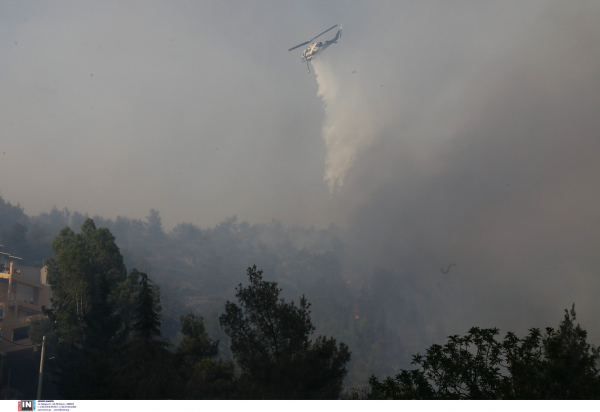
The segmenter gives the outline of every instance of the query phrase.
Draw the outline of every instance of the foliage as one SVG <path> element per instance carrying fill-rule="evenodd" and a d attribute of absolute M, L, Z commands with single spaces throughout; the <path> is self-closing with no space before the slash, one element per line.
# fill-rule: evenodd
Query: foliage
<path fill-rule="evenodd" d="M 413 357 L 413 364 L 418 365 L 420 369 L 402 371 L 393 378 L 389 377 L 382 382 L 373 375 L 369 381 L 373 398 L 379 399 L 600 399 L 600 376 L 598 367 L 599 351 L 586 342 L 587 333 L 578 325 L 574 326 L 575 312 L 574 305 L 570 312 L 565 310 L 566 314 L 557 331 L 548 327 L 543 337 L 539 329 L 531 329 L 525 338 L 519 340 L 514 333 L 509 332 L 503 341 L 497 341 L 498 329 L 471 328 L 466 336 L 450 336 L 446 345 L 435 344 L 428 348 L 425 355 L 418 354 Z"/>
<path fill-rule="evenodd" d="M 11 227 L 18 222 L 24 223 L 28 218 L 23 212 L 24 208 L 19 204 L 13 205 L 9 202 L 5 201 L 1 195 L 0 197 L 0 231 L 6 230 Z"/>
<path fill-rule="evenodd" d="M 181 223 L 169 231 L 164 230 L 159 212 L 151 209 L 144 219 L 135 219 L 119 216 L 115 219 L 106 219 L 99 216 L 92 217 L 96 225 L 110 231 L 128 268 L 135 267 L 150 274 L 155 283 L 162 286 L 162 305 L 180 315 L 176 308 L 185 307 L 204 315 L 205 324 L 211 335 L 222 340 L 227 337 L 219 326 L 218 318 L 223 302 L 234 297 L 236 284 L 243 282 L 248 262 L 254 262 L 266 270 L 283 286 L 286 300 L 304 294 L 310 297 L 314 306 L 311 316 L 317 334 L 335 335 L 353 347 L 364 359 L 375 359 L 351 374 L 355 383 L 362 382 L 365 374 L 362 370 L 374 364 L 383 365 L 382 356 L 388 356 L 389 348 L 373 353 L 370 342 L 356 337 L 352 332 L 356 322 L 352 313 L 354 299 L 349 290 L 342 268 L 344 245 L 339 239 L 342 232 L 333 225 L 326 229 L 304 228 L 296 226 L 288 227 L 275 220 L 266 224 L 250 224 L 231 217 L 212 227 L 203 228 L 189 223 Z M 53 256 L 52 239 L 67 225 L 76 233 L 89 216 L 66 208 L 56 209 L 33 216 L 26 216 L 20 206 L 10 206 L 10 216 L 5 225 L 0 221 L 0 234 L 10 231 L 16 222 L 27 227 L 27 243 L 30 253 L 22 259 L 26 265 L 40 265 L 44 259 Z M 123 306 L 127 300 L 129 308 L 114 308 L 121 316 L 121 326 L 131 325 L 131 316 L 136 298 L 132 297 L 137 284 L 124 279 L 118 286 L 130 297 L 119 296 L 114 303 Z M 169 318 L 164 318 L 161 328 L 167 339 L 174 340 L 180 326 Z M 363 332 L 372 336 L 380 336 L 382 324 L 374 324 L 376 316 L 369 318 L 369 326 L 373 331 Z M 8 243 L 3 239 L 6 251 Z"/>
<path fill-rule="evenodd" d="M 132 334 L 129 340 L 120 351 L 120 366 L 116 374 L 118 383 L 113 392 L 121 399 L 165 399 L 177 394 L 178 378 L 174 356 L 167 348 L 169 344 L 164 340 L 160 329 L 161 323 L 158 311 L 159 307 L 159 301 L 156 290 L 152 286 L 147 274 L 139 272 L 139 294 L 132 327 Z"/>
<path fill-rule="evenodd" d="M 202 358 L 193 365 L 186 376 L 187 381 L 185 397 L 188 399 L 230 399 L 235 397 L 237 385 L 234 372 L 234 365 L 233 361 L 216 360 L 208 358 Z"/>
<path fill-rule="evenodd" d="M 367 388 L 353 386 L 351 387 L 344 388 L 340 394 L 340 400 L 368 400 L 370 395 L 370 394 Z"/>
<path fill-rule="evenodd" d="M 213 342 L 206 331 L 202 318 L 190 313 L 181 317 L 181 332 L 183 337 L 176 353 L 184 378 L 187 382 L 185 396 L 189 399 L 221 399 L 230 397 L 234 387 L 234 365 L 232 361 L 214 360 L 218 353 L 218 341 Z"/>
<path fill-rule="evenodd" d="M 159 211 L 152 209 L 150 211 L 150 215 L 146 217 L 148 224 L 148 232 L 151 237 L 158 238 L 162 237 L 164 234 L 162 226 L 162 222 Z"/>
<path fill-rule="evenodd" d="M 82 226 L 80 234 L 76 234 L 68 227 L 63 229 L 52 244 L 57 259 L 46 259 L 46 263 L 49 282 L 52 288 L 52 308 L 44 310 L 53 322 L 57 337 L 57 356 L 61 362 L 58 377 L 58 389 L 63 397 L 74 399 L 96 399 L 109 397 L 110 380 L 111 371 L 116 360 L 114 354 L 123 337 L 117 333 L 120 327 L 120 315 L 114 308 L 115 293 L 119 283 L 126 277 L 122 257 L 111 233 L 106 229 L 97 229 L 93 221 L 89 218 Z"/>
<path fill-rule="evenodd" d="M 14 255 L 19 257 L 24 256 L 29 256 L 31 252 L 31 248 L 28 242 L 26 234 L 28 230 L 28 227 L 18 222 L 12 226 L 11 230 L 5 230 L 2 237 L 3 237 L 5 245 L 4 245 L 7 249 L 7 251 Z"/>
<path fill-rule="evenodd" d="M 81 232 L 77 233 L 67 227 L 62 229 L 53 243 L 55 258 L 47 260 L 49 282 L 53 290 L 53 307 L 47 310 L 54 340 L 51 370 L 55 371 L 60 396 L 78 399 L 93 398 L 160 398 L 221 399 L 241 397 L 280 397 L 273 386 L 259 393 L 256 384 L 247 382 L 248 374 L 236 379 L 233 361 L 218 360 L 217 344 L 208 336 L 203 318 L 189 314 L 182 318 L 182 340 L 173 353 L 169 349 L 160 317 L 161 298 L 159 286 L 152 283 L 146 275 L 134 269 L 127 274 L 120 248 L 116 246 L 113 230 L 125 241 L 127 257 L 137 253 L 132 245 L 143 245 L 147 241 L 143 254 L 147 256 L 163 253 L 160 245 L 187 253 L 189 243 L 178 244 L 174 234 L 179 234 L 213 254 L 207 256 L 190 249 L 199 266 L 208 259 L 219 266 L 229 256 L 240 262 L 250 256 L 257 256 L 266 251 L 252 245 L 260 239 L 262 229 L 230 219 L 213 229 L 201 230 L 192 225 L 181 225 L 169 235 L 163 233 L 158 212 L 152 210 L 147 223 L 120 217 L 114 222 L 94 217 L 100 222 L 114 228 L 96 228 L 94 221 L 78 213 L 55 209 L 32 220 L 35 230 L 48 230 L 66 222 L 82 222 Z M 336 397 L 342 382 L 349 353 L 346 346 L 320 336 L 316 341 L 305 340 L 307 344 L 288 365 L 297 370 L 287 379 L 305 386 L 287 385 L 286 397 Z M 332 282 L 340 290 L 345 291 L 345 282 L 340 279 L 339 260 L 329 253 L 311 253 L 283 248 L 289 263 L 286 267 L 289 274 L 308 280 L 299 287 L 323 294 L 319 302 L 338 301 L 348 305 L 349 298 L 328 293 L 314 286 L 317 282 Z M 223 266 L 217 271 L 222 274 L 224 285 L 232 279 L 231 270 L 234 266 Z M 32 325 L 33 335 L 48 333 L 46 323 Z M 170 268 L 170 286 L 177 280 L 177 261 Z M 286 236 L 281 225 L 273 224 L 273 236 Z M 306 335 L 315 331 L 311 321 L 307 316 Z M 303 298 L 301 305 L 307 312 L 309 304 Z M 276 254 L 266 256 L 261 260 L 277 258 Z M 210 333 L 220 336 L 220 331 L 213 328 Z M 339 314 L 351 310 L 347 306 Z M 308 366 L 296 367 L 303 362 Z M 149 301 L 154 301 L 151 311 Z"/>
<path fill-rule="evenodd" d="M 182 362 L 189 365 L 193 365 L 205 358 L 212 358 L 217 356 L 219 341 L 212 342 L 204 327 L 203 318 L 190 313 L 185 316 L 181 316 L 181 330 L 183 337 L 179 347 L 178 346 L 177 353 Z"/>
<path fill-rule="evenodd" d="M 167 348 L 168 344 L 162 337 L 160 327 L 160 289 L 152 284 L 147 275 L 133 268 L 127 277 L 122 256 L 109 230 L 105 228 L 97 229 L 92 219 L 86 219 L 81 228 L 81 233 L 76 234 L 68 227 L 62 229 L 52 245 L 57 258 L 46 260 L 48 278 L 53 293 L 51 309 L 44 309 L 55 331 L 48 335 L 54 339 L 50 349 L 56 353 L 54 364 L 57 371 L 57 387 L 62 397 L 74 399 L 116 399 L 157 397 L 164 398 L 174 395 L 172 390 L 177 381 L 174 356 Z M 48 334 L 48 326 L 44 320 L 32 323 L 32 337 L 35 341 L 42 332 Z"/>
<path fill-rule="evenodd" d="M 314 342 L 308 338 L 315 330 L 310 317 L 310 305 L 304 295 L 300 298 L 298 306 L 292 301 L 288 303 L 279 298 L 281 291 L 275 282 L 262 281 L 262 271 L 253 266 L 247 270 L 250 285 L 244 288 L 241 284 L 236 288 L 239 305 L 228 301 L 224 313 L 220 318 L 221 326 L 231 338 L 231 350 L 242 371 L 241 381 L 245 385 L 247 397 L 295 399 L 337 399 L 342 388 L 342 382 L 347 372 L 345 367 L 350 358 L 348 347 L 343 343 L 337 344 L 334 338 L 327 339 L 321 336 Z"/>
<path fill-rule="evenodd" d="M 161 340 L 162 334 L 160 327 L 161 323 L 157 308 L 158 299 L 155 291 L 152 287 L 151 282 L 146 273 L 140 273 L 140 286 L 135 321 L 133 325 L 133 340 L 138 341 L 143 344 L 150 344 L 165 348 L 167 344 Z"/>
<path fill-rule="evenodd" d="M 546 336 L 543 340 L 543 347 L 545 356 L 543 385 L 548 399 L 600 399 L 600 373 L 598 362 L 600 358 L 600 350 L 587 342 L 587 332 L 581 328 L 579 324 L 575 325 L 576 316 L 574 304 L 570 312 L 565 309 L 564 318 L 557 331 L 551 328 L 546 328 Z"/>
<path fill-rule="evenodd" d="M 42 261 L 47 257 L 52 255 L 52 250 L 49 244 L 45 241 L 46 235 L 45 231 L 38 225 L 34 224 L 30 232 L 28 226 L 17 221 L 10 229 L 6 228 L 1 230 L 1 236 L 3 240 L 4 251 L 18 257 L 22 258 L 21 263 L 28 265 L 42 266 Z"/>
<path fill-rule="evenodd" d="M 112 233 L 127 268 L 135 267 L 149 274 L 155 285 L 161 284 L 161 304 L 177 316 L 185 313 L 180 308 L 203 314 L 205 326 L 211 335 L 223 341 L 228 337 L 219 326 L 218 318 L 224 301 L 234 299 L 236 285 L 245 281 L 245 273 L 249 261 L 264 269 L 283 289 L 281 296 L 288 301 L 302 295 L 308 296 L 312 305 L 311 320 L 315 328 L 315 335 L 334 336 L 352 347 L 353 355 L 347 366 L 346 385 L 363 384 L 365 375 L 388 373 L 398 363 L 404 362 L 422 344 L 418 341 L 424 336 L 429 341 L 444 336 L 443 326 L 430 324 L 436 317 L 431 304 L 434 297 L 424 292 L 429 286 L 417 282 L 418 277 L 376 271 L 373 276 L 363 276 L 362 269 L 354 265 L 342 241 L 343 231 L 333 225 L 327 228 L 287 226 L 275 220 L 265 224 L 250 224 L 233 216 L 214 226 L 202 227 L 189 223 L 182 223 L 167 231 L 163 229 L 160 213 L 150 210 L 142 220 L 120 216 L 111 220 L 94 215 L 94 222 Z M 76 233 L 89 216 L 66 208 L 54 208 L 37 216 L 28 216 L 11 206 L 22 214 L 3 228 L 9 231 L 16 221 L 28 227 L 27 240 L 32 254 L 23 257 L 27 264 L 35 264 L 54 254 L 49 244 L 66 224 Z M 139 282 L 127 278 L 119 286 L 114 311 L 120 314 L 121 334 L 130 333 L 125 328 L 133 322 L 132 316 L 137 300 L 136 289 Z M 165 316 L 160 327 L 165 339 L 176 342 L 180 324 Z M 408 316 L 396 316 L 404 312 Z"/>

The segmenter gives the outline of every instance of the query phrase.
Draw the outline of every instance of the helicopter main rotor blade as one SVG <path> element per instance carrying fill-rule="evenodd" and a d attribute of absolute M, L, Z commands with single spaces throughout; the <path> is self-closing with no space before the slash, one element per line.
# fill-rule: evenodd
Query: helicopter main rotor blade
<path fill-rule="evenodd" d="M 336 27 L 337 27 L 337 24 L 335 25 L 318 35 L 311 39 L 309 42 L 311 42 L 320 36 L 331 30 Z"/>
<path fill-rule="evenodd" d="M 288 51 L 290 51 L 302 46 L 307 44 L 311 42 L 312 41 L 308 41 L 306 42 L 305 42 L 289 49 Z"/>
<path fill-rule="evenodd" d="M 337 27 L 337 24 L 333 26 L 320 34 L 316 36 L 310 40 L 296 46 L 289 49 L 287 50 L 289 51 L 293 50 L 297 48 L 310 43 L 317 38 L 322 35 L 336 27 Z"/>

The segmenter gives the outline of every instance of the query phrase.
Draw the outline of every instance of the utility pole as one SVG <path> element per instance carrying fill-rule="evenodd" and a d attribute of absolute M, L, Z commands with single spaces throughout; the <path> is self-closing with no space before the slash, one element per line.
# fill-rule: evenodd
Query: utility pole
<path fill-rule="evenodd" d="M 38 385 L 37 394 L 37 398 L 35 399 L 40 400 L 41 398 L 41 393 L 43 374 L 44 357 L 45 341 L 45 336 L 44 334 L 43 338 L 41 355 L 40 368 Z"/>

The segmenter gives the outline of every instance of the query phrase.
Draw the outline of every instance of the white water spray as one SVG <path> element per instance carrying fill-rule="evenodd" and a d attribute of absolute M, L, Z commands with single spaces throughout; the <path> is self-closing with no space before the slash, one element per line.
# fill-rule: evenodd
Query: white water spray
<path fill-rule="evenodd" d="M 354 82 L 344 82 L 342 76 L 334 70 L 333 65 L 321 56 L 312 61 L 318 84 L 318 95 L 324 101 L 325 119 L 322 132 L 327 150 L 326 165 L 324 179 L 331 192 L 342 187 L 348 172 L 355 162 L 360 151 L 372 143 L 376 136 L 375 113 L 364 100 L 362 94 Z"/>

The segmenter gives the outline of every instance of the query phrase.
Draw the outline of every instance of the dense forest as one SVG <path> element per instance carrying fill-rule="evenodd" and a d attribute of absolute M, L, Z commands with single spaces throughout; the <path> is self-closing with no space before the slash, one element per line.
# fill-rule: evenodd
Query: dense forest
<path fill-rule="evenodd" d="M 150 398 L 225 399 L 333 399 L 337 398 L 410 399 L 466 399 L 597 398 L 600 394 L 597 349 L 587 343 L 585 331 L 575 324 L 575 310 L 568 311 L 558 329 L 533 329 L 522 339 L 509 332 L 503 342 L 496 340 L 499 330 L 472 328 L 465 336 L 451 335 L 445 345 L 431 344 L 446 339 L 441 330 L 432 330 L 422 307 L 434 300 L 434 291 L 427 291 L 413 278 L 405 278 L 402 291 L 395 288 L 395 276 L 381 269 L 361 277 L 348 268 L 349 259 L 342 229 L 332 226 L 326 229 L 287 227 L 277 221 L 256 226 L 231 218 L 209 229 L 182 223 L 165 233 L 159 212 L 151 210 L 145 221 L 120 217 L 115 220 L 57 209 L 35 216 L 25 215 L 23 208 L 0 199 L 0 233 L 5 250 L 24 258 L 24 264 L 48 267 L 54 302 L 46 317 L 32 324 L 31 337 L 38 342 L 47 335 L 49 384 L 45 388 L 46 397 L 78 399 L 146 399 Z M 391 313 L 405 319 L 391 327 L 387 321 Z M 39 352 L 30 361 L 39 361 Z"/>
<path fill-rule="evenodd" d="M 376 270 L 366 276 L 346 268 L 347 253 L 341 228 L 333 226 L 324 229 L 288 227 L 277 221 L 252 225 L 232 217 L 213 227 L 203 228 L 187 223 L 179 224 L 167 233 L 163 228 L 159 212 L 151 210 L 145 221 L 120 217 L 114 220 L 93 216 L 96 227 L 107 227 L 113 235 L 123 257 L 126 268 L 135 268 L 148 274 L 161 289 L 162 311 L 162 332 L 167 339 L 175 344 L 181 340 L 179 317 L 190 312 L 203 316 L 208 333 L 226 345 L 229 340 L 217 322 L 226 302 L 234 298 L 236 286 L 245 281 L 247 267 L 254 265 L 263 270 L 266 278 L 279 283 L 284 298 L 297 301 L 304 294 L 311 303 L 311 317 L 318 334 L 333 336 L 349 345 L 353 354 L 344 386 L 366 385 L 368 375 L 393 373 L 399 365 L 409 365 L 411 353 L 436 338 L 443 338 L 443 333 L 425 340 L 427 324 L 420 317 L 429 297 L 418 291 L 421 287 L 412 280 L 406 283 L 402 290 L 394 291 L 390 284 L 393 275 L 383 270 Z M 67 225 L 77 233 L 88 216 L 65 208 L 34 216 L 25 215 L 22 207 L 0 200 L 0 232 L 5 250 L 23 258 L 25 264 L 41 266 L 44 259 L 54 256 L 51 245 L 56 235 Z M 407 310 L 410 314 L 405 321 L 405 329 L 388 327 L 389 312 Z"/>

